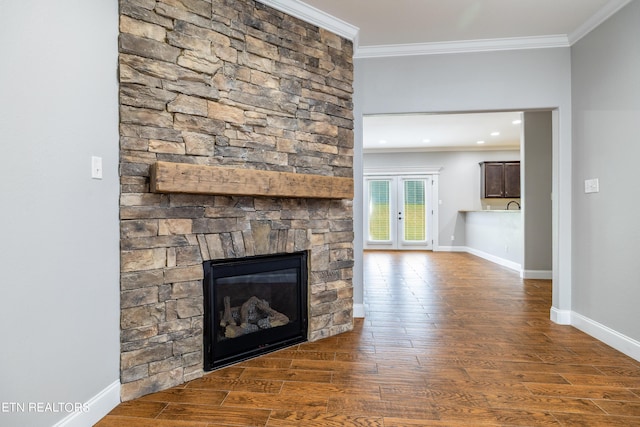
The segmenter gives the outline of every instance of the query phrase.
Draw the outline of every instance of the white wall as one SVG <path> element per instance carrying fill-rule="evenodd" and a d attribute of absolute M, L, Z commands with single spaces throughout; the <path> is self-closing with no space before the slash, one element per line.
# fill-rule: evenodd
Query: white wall
<path fill-rule="evenodd" d="M 443 201 L 438 206 L 438 234 L 440 247 L 458 246 L 462 247 L 467 246 L 465 232 L 465 215 L 458 212 L 462 210 L 477 210 L 485 208 L 482 201 L 490 204 L 492 209 L 504 209 L 508 199 L 481 199 L 480 178 L 480 161 L 520 160 L 520 152 L 516 150 L 501 150 L 499 151 L 454 151 L 432 152 L 376 153 L 365 153 L 363 157 L 364 169 L 371 168 L 382 168 L 413 169 L 423 167 L 441 168 L 439 175 L 439 200 Z"/>
<path fill-rule="evenodd" d="M 0 379 L 0 426 L 49 426 L 71 415 L 60 403 L 89 404 L 89 412 L 79 414 L 65 425 L 91 425 L 117 402 L 119 378 L 119 313 L 118 144 L 117 60 L 118 1 L 44 0 L 0 0 L 0 51 L 2 55 L 0 71 L 0 129 L 2 152 L 0 159 L 0 216 L 2 307 L 0 314 L 1 342 Z M 91 155 L 102 156 L 104 164 L 104 180 L 91 180 L 90 175 Z"/>
<path fill-rule="evenodd" d="M 500 110 L 557 109 L 557 135 L 553 142 L 553 193 L 558 196 L 553 200 L 554 281 L 553 312 L 570 311 L 571 303 L 571 113 L 570 49 L 559 48 L 446 55 L 435 55 L 389 58 L 356 59 L 355 64 L 354 100 L 355 106 L 356 173 L 359 159 L 362 155 L 362 129 L 358 125 L 366 114 L 424 112 L 455 112 Z M 362 241 L 362 213 L 355 211 L 356 242 Z M 356 270 L 362 270 L 362 254 L 356 251 Z M 356 193 L 354 207 L 362 204 L 362 191 Z M 354 292 L 356 305 L 363 291 L 357 287 Z M 354 286 L 362 288 L 362 283 L 356 281 Z M 359 273 L 353 273 L 356 279 Z"/>
<path fill-rule="evenodd" d="M 363 173 L 364 173 L 362 145 L 363 123 L 362 102 L 358 101 L 359 93 L 366 89 L 360 85 L 360 75 L 362 74 L 360 62 L 356 60 L 354 64 L 354 151 L 353 166 L 354 188 L 353 213 L 354 223 L 354 256 L 353 281 L 354 294 L 353 298 L 354 302 L 354 317 L 364 317 L 365 312 L 363 301 L 364 292 L 363 285 L 364 276 L 363 271 L 363 255 L 364 245 L 363 224 L 364 204 Z"/>
<path fill-rule="evenodd" d="M 640 51 L 637 44 L 640 39 L 640 1 L 634 1 L 572 47 L 572 69 L 574 128 L 574 166 L 573 263 L 574 275 L 573 310 L 582 328 L 597 336 L 599 330 L 608 328 L 634 340 L 635 357 L 640 359 L 640 271 L 639 252 L 640 232 L 638 188 L 638 160 L 640 156 Z M 600 193 L 584 194 L 584 179 L 599 178 Z"/>

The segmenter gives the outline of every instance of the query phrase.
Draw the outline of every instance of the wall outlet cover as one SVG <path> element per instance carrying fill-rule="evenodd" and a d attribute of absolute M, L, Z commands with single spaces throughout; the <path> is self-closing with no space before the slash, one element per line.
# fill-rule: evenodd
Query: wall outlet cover
<path fill-rule="evenodd" d="M 588 179 L 584 181 L 584 189 L 585 193 L 595 193 L 599 192 L 599 181 L 596 177 L 595 179 Z"/>

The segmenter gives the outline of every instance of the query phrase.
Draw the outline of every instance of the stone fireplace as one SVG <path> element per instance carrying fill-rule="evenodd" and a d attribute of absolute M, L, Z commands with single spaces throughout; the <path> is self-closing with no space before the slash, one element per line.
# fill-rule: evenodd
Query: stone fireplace
<path fill-rule="evenodd" d="M 120 82 L 121 351 L 122 400 L 127 400 L 203 376 L 204 268 L 205 261 L 302 252 L 308 253 L 308 340 L 316 340 L 350 330 L 353 325 L 352 277 L 353 255 L 353 221 L 351 197 L 323 191 L 326 179 L 342 184 L 352 178 L 353 135 L 352 96 L 352 42 L 251 0 L 120 0 L 119 78 Z M 157 185 L 151 175 L 165 164 L 196 167 L 198 172 L 184 172 L 183 177 L 199 176 L 201 169 L 272 172 L 287 177 L 277 185 L 260 186 L 260 192 L 248 191 L 259 175 L 247 175 L 245 181 L 209 182 L 204 190 L 180 184 L 169 190 Z M 289 193 L 283 189 L 297 188 L 296 183 L 312 190 Z M 218 192 L 223 185 L 232 189 Z"/>

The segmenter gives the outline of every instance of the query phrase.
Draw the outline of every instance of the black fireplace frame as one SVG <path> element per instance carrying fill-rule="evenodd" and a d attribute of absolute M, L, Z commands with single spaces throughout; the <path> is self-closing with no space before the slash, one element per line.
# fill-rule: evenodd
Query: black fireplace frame
<path fill-rule="evenodd" d="M 209 371 L 257 356 L 303 342 L 307 341 L 308 327 L 308 251 L 256 256 L 233 259 L 213 260 L 203 262 L 204 272 L 203 288 L 204 304 L 204 370 Z M 216 341 L 216 335 L 218 331 L 216 325 L 220 324 L 220 311 L 215 309 L 217 296 L 215 283 L 216 279 L 241 275 L 276 271 L 296 268 L 298 282 L 296 299 L 299 301 L 294 319 L 288 324 L 277 328 L 267 329 L 225 341 Z M 256 340 L 262 344 L 256 345 Z"/>

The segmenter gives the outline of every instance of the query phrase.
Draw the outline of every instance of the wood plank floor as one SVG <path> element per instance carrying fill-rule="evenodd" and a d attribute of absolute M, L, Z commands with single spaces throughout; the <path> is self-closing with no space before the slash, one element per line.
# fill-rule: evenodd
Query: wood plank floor
<path fill-rule="evenodd" d="M 640 363 L 571 327 L 556 325 L 549 320 L 551 289 L 550 281 L 520 279 L 516 273 L 469 254 L 420 252 L 369 252 L 365 254 L 365 319 L 357 319 L 354 331 L 313 343 L 306 343 L 215 371 L 181 386 L 119 405 L 96 425 L 100 427 L 129 426 L 133 427 L 304 426 L 382 426 L 387 427 L 432 426 L 640 426 Z"/>

